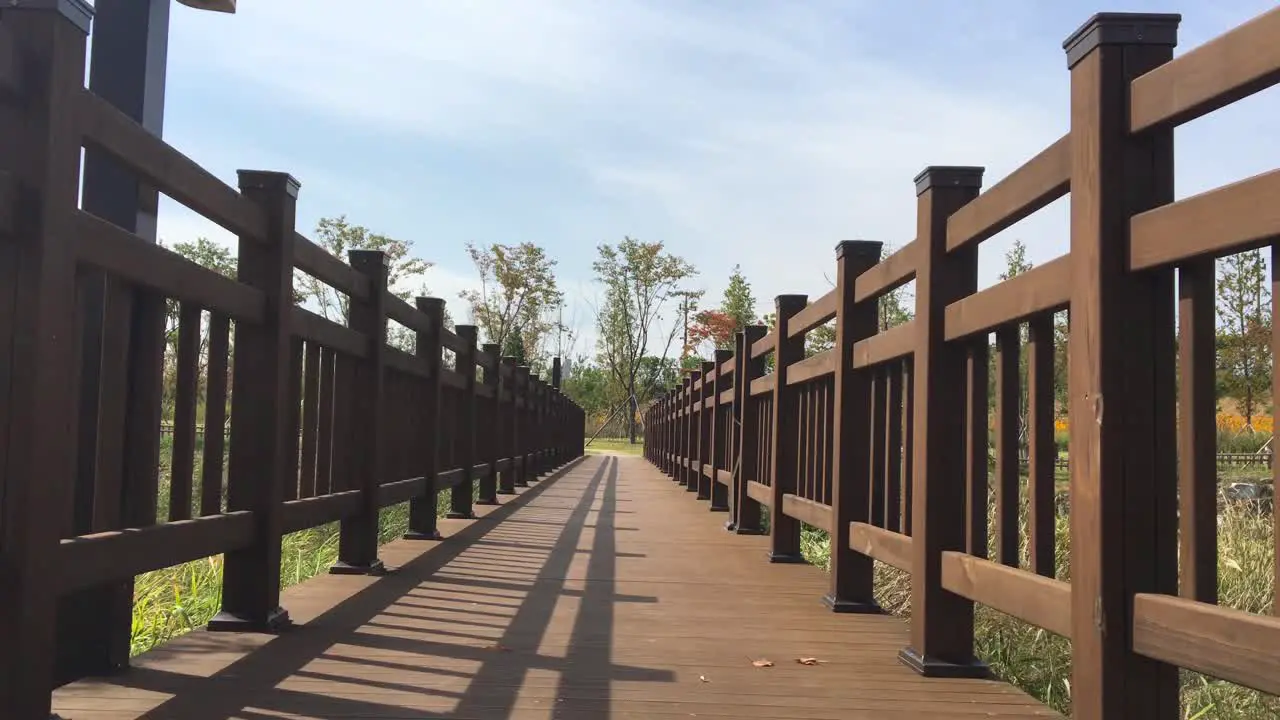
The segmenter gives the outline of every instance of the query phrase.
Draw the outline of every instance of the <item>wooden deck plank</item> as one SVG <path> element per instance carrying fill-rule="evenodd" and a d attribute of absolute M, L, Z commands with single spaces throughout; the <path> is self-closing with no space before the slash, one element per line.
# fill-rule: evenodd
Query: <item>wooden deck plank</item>
<path fill-rule="evenodd" d="M 441 522 L 445 543 L 397 541 L 382 548 L 383 560 L 400 571 L 383 579 L 325 575 L 287 590 L 282 601 L 302 626 L 279 637 L 194 632 L 136 659 L 135 668 L 122 676 L 74 683 L 55 693 L 55 710 L 67 720 L 266 720 L 412 718 L 607 719 L 696 717 L 843 720 L 851 718 L 1024 718 L 1057 716 L 1017 690 L 1000 682 L 920 678 L 897 662 L 896 653 L 906 643 L 906 625 L 892 617 L 831 614 L 818 603 L 828 581 L 820 569 L 766 563 L 767 538 L 729 535 L 706 509 L 640 459 L 596 456 L 496 507 L 478 507 L 479 520 Z M 821 658 L 817 667 L 795 663 L 799 657 Z M 776 665 L 757 669 L 751 661 L 764 658 Z"/>

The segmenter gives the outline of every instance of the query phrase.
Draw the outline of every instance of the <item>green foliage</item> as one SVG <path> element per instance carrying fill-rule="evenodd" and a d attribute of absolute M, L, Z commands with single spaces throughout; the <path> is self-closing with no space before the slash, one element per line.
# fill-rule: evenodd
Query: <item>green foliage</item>
<path fill-rule="evenodd" d="M 643 359 L 648 354 L 651 337 L 667 303 L 676 296 L 678 284 L 697 273 L 692 265 L 683 259 L 665 251 L 663 242 L 647 243 L 627 237 L 616 245 L 601 244 L 598 248 L 599 256 L 593 265 L 597 280 L 604 288 L 604 300 L 597 317 L 599 359 L 619 386 L 625 390 L 632 403 L 632 410 L 628 419 L 630 440 L 635 441 L 635 415 L 639 405 L 649 400 L 653 389 L 638 385 Z M 670 334 L 666 337 L 660 359 L 665 362 L 680 326 L 674 322 Z"/>
<path fill-rule="evenodd" d="M 412 297 L 428 295 L 423 276 L 434 264 L 413 256 L 414 245 L 412 241 L 401 240 L 373 232 L 363 226 L 352 224 L 343 216 L 323 218 L 317 224 L 314 241 L 328 252 L 345 262 L 349 261 L 349 252 L 355 250 L 372 250 L 386 252 L 388 264 L 388 287 L 396 296 L 409 302 Z M 317 278 L 297 270 L 294 281 L 295 291 L 301 304 L 310 304 L 325 318 L 345 324 L 349 321 L 349 298 Z M 413 350 L 415 341 L 412 331 L 392 322 L 388 328 L 388 344 L 409 352 Z"/>
<path fill-rule="evenodd" d="M 193 242 L 179 242 L 172 245 L 169 250 L 203 267 L 229 278 L 235 278 L 237 274 L 237 258 L 230 248 L 200 236 Z M 164 372 L 162 390 L 162 417 L 173 418 L 177 379 L 177 355 L 180 303 L 172 299 L 166 299 L 165 342 Z M 201 390 L 196 396 L 203 399 L 208 355 L 208 322 L 202 315 L 198 361 L 197 381 Z"/>
<path fill-rule="evenodd" d="M 467 250 L 480 277 L 480 290 L 463 291 L 459 296 L 468 303 L 472 318 L 487 340 L 504 348 L 504 354 L 510 354 L 510 336 L 514 333 L 523 346 L 519 355 L 537 370 L 546 365 L 544 343 L 552 332 L 560 329 L 559 319 L 550 314 L 559 308 L 562 297 L 554 272 L 556 261 L 548 258 L 544 249 L 532 243 L 526 242 L 516 245 L 493 244 L 485 247 L 468 244 Z"/>
<path fill-rule="evenodd" d="M 526 353 L 526 344 L 523 338 L 522 331 L 518 326 L 507 332 L 501 345 L 501 352 L 504 357 L 509 357 L 514 358 L 516 366 L 524 366 L 528 365 Z"/>
<path fill-rule="evenodd" d="M 911 297 L 906 287 L 901 286 L 881 296 L 878 307 L 879 327 L 882 331 L 911 320 L 914 316 L 914 308 Z M 880 261 L 883 261 L 899 249 L 887 244 L 882 246 Z"/>
<path fill-rule="evenodd" d="M 742 273 L 739 265 L 735 265 L 721 303 L 720 310 L 733 321 L 735 332 L 739 331 L 743 328 L 756 322 L 756 300 L 753 295 L 750 284 Z M 727 347 L 733 347 L 731 341 Z"/>
<path fill-rule="evenodd" d="M 1221 392 L 1238 400 L 1241 413 L 1248 423 L 1259 412 L 1271 385 L 1271 326 L 1270 295 L 1266 280 L 1266 268 L 1260 249 L 1229 256 L 1221 260 L 1217 280 L 1219 334 L 1218 339 L 1218 381 Z"/>

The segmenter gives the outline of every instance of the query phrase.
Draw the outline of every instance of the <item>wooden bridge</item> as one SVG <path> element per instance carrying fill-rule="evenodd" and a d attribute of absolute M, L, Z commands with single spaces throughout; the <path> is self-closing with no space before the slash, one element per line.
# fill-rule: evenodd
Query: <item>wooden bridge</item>
<path fill-rule="evenodd" d="M 54 710 L 73 720 L 325 718 L 582 718 L 885 718 L 1054 717 L 1035 701 L 1003 683 L 986 680 L 933 680 L 920 677 L 894 659 L 906 636 L 906 625 L 889 616 L 840 617 L 826 612 L 816 601 L 827 581 L 819 568 L 765 563 L 767 538 L 735 536 L 640 458 L 596 456 L 572 462 L 500 505 L 482 508 L 475 520 L 443 520 L 444 543 L 399 540 L 383 547 L 381 557 L 398 571 L 383 578 L 324 576 L 285 591 L 282 601 L 300 627 L 281 636 L 194 632 L 139 658 L 132 669 L 119 677 L 73 683 L 54 693 Z"/>
<path fill-rule="evenodd" d="M 774 328 L 753 327 L 646 410 L 646 462 L 583 456 L 583 412 L 559 392 L 558 361 L 545 380 L 478 342 L 475 326 L 447 327 L 441 299 L 408 303 L 391 293 L 381 253 L 331 257 L 294 228 L 299 183 L 286 173 L 243 171 L 233 189 L 84 88 L 85 48 L 91 10 L 76 0 L 14 0 L 0 9 L 0 334 L 0 713 L 4 720 L 95 719 L 776 717 L 793 719 L 1029 717 L 1054 714 L 990 675 L 974 651 L 974 604 L 986 605 L 1071 640 L 1073 715 L 1108 720 L 1179 718 L 1179 667 L 1280 695 L 1280 620 L 1217 605 L 1213 258 L 1274 243 L 1280 235 L 1280 171 L 1175 202 L 1173 128 L 1280 80 L 1280 9 L 1174 60 L 1177 16 L 1098 14 L 1066 41 L 1071 90 L 1070 132 L 983 194 L 981 167 L 930 167 L 917 177 L 917 238 L 882 262 L 877 242 L 847 241 L 837 248 L 835 289 L 818 298 L 779 296 Z M 163 192 L 239 236 L 236 278 L 195 265 L 78 205 L 81 150 L 127 167 L 150 199 Z M 222 557 L 221 611 L 203 628 L 130 660 L 130 613 L 137 574 L 211 557 Z M 977 245 L 1069 191 L 1071 254 L 978 292 Z M 1054 489 L 1052 312 L 1069 309 L 1070 502 Z M 338 560 L 331 573 L 280 591 L 283 535 L 338 522 Z M 873 569 L 877 560 L 911 573 L 911 620 L 879 613 Z M 349 311 L 336 321 L 294 304 L 294 272 L 312 275 L 348 299 Z M 880 330 L 877 298 L 914 281 L 915 320 Z M 171 444 L 160 472 L 166 315 L 174 321 Z M 830 533 L 830 572 L 801 563 L 801 523 Z M 1030 466 L 1021 478 L 1016 423 L 1022 353 L 1026 351 Z M 382 508 L 409 503 L 406 537 L 378 546 Z M 988 333 L 996 333 L 994 430 L 988 429 Z M 834 322 L 834 346 L 807 353 L 806 335 Z M 411 348 L 388 344 L 390 324 L 412 331 Z M 1069 524 L 1069 560 L 1054 543 L 1059 524 Z"/>

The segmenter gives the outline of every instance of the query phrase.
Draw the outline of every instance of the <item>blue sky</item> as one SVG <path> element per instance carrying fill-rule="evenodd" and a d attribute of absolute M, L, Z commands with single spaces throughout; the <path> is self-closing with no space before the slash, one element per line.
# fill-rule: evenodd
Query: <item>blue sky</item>
<path fill-rule="evenodd" d="M 929 164 L 984 165 L 988 187 L 1067 130 L 1068 75 L 1060 42 L 1095 10 L 1182 12 L 1181 53 L 1275 6 L 1263 0 L 1168 3 L 1136 1 L 1112 9 L 1074 0 L 866 1 L 856 0 L 375 0 L 242 0 L 234 17 L 173 7 L 165 138 L 231 184 L 237 167 L 289 171 L 301 180 L 299 228 L 309 233 L 320 216 L 342 214 L 379 232 L 415 241 L 420 256 L 437 264 L 426 281 L 465 320 L 457 292 L 476 282 L 463 243 L 538 242 L 556 259 L 570 305 L 565 317 L 584 329 L 576 352 L 590 351 L 594 288 L 590 268 L 597 244 L 629 236 L 662 241 L 701 270 L 693 284 L 718 299 L 735 261 L 751 281 L 764 314 L 778 293 L 825 293 L 833 276 L 833 247 L 840 239 L 871 238 L 900 246 L 915 235 L 913 175 Z M 1271 90 L 1178 131 L 1177 192 L 1182 197 L 1280 166 L 1280 96 Z M 1040 263 L 1066 252 L 1066 202 L 1061 201 L 982 245 L 982 285 L 994 283 L 1013 239 L 1027 241 L 1030 259 Z M 168 201 L 161 210 L 161 235 L 168 243 L 203 236 L 232 243 L 233 237 Z"/>

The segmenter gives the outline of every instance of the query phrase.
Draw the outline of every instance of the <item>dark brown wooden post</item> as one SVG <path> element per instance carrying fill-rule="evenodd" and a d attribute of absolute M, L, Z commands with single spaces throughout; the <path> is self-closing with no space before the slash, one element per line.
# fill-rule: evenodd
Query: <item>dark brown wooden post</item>
<path fill-rule="evenodd" d="M 1168 126 L 1129 133 L 1129 84 L 1135 78 L 1172 59 L 1180 17 L 1176 15 L 1106 13 L 1094 16 L 1064 43 L 1071 75 L 1071 259 L 1073 266 L 1070 322 L 1072 342 L 1069 360 L 1071 473 L 1072 695 L 1075 717 L 1104 720 L 1179 717 L 1177 669 L 1130 651 L 1134 593 L 1177 594 L 1176 539 L 1177 524 L 1172 355 L 1174 345 L 1172 270 L 1164 269 L 1133 274 L 1128 271 L 1130 217 L 1173 200 L 1173 130 Z"/>
<path fill-rule="evenodd" d="M 533 410 L 534 414 L 535 442 L 533 454 L 533 474 L 536 480 L 545 472 L 545 452 L 547 444 L 546 438 L 547 432 L 546 415 L 547 385 L 539 376 L 534 376 L 534 405 Z"/>
<path fill-rule="evenodd" d="M 710 510 L 714 512 L 725 512 L 729 511 L 728 498 L 728 487 L 718 482 L 721 470 L 731 470 L 732 460 L 729 454 L 732 405 L 728 403 L 722 403 L 720 397 L 723 391 L 730 389 L 732 383 L 738 379 L 736 375 L 727 376 L 719 369 L 733 357 L 733 350 L 717 349 L 714 355 L 714 365 L 716 369 L 716 377 L 712 391 L 714 406 L 711 412 L 712 424 L 712 476 L 710 484 Z"/>
<path fill-rule="evenodd" d="M 516 366 L 515 371 L 515 384 L 513 402 L 518 428 L 516 435 L 517 443 L 513 449 L 513 463 L 516 463 L 516 487 L 529 487 L 528 451 L 533 430 L 530 415 L 531 396 L 530 389 L 530 370 L 528 366 Z"/>
<path fill-rule="evenodd" d="M 209 624 L 210 631 L 274 631 L 289 624 L 288 613 L 279 606 L 280 564 L 284 475 L 289 464 L 285 451 L 286 423 L 291 346 L 290 315 L 293 304 L 293 251 L 298 181 L 283 172 L 238 171 L 241 193 L 261 206 L 268 220 L 265 239 L 246 237 L 239 238 L 238 280 L 263 292 L 266 308 L 263 324 L 236 322 L 227 507 L 229 511 L 253 511 L 256 525 L 255 541 L 250 547 L 226 553 L 221 611 Z"/>
<path fill-rule="evenodd" d="M 478 327 L 470 325 L 455 325 L 455 332 L 466 346 L 465 350 L 455 354 L 456 371 L 465 376 L 466 386 L 460 391 L 457 415 L 457 450 L 458 464 L 462 469 L 463 475 L 462 480 L 450 489 L 450 510 L 446 517 L 453 519 L 469 519 L 474 517 L 472 504 L 475 491 L 475 479 L 474 466 L 476 461 L 475 442 L 476 370 L 476 356 Z"/>
<path fill-rule="evenodd" d="M 444 301 L 439 298 L 417 297 L 415 306 L 427 317 L 427 329 L 416 333 L 416 354 L 424 361 L 428 375 L 423 400 L 423 405 L 419 410 L 423 415 L 423 437 L 419 439 L 423 475 L 427 480 L 426 491 L 422 496 L 411 498 L 409 509 L 409 529 L 403 538 L 413 540 L 440 540 L 441 536 L 438 530 L 438 497 L 437 480 L 439 472 L 439 442 L 442 354 L 441 332 L 444 327 Z"/>
<path fill-rule="evenodd" d="M 771 539 L 770 562 L 803 563 L 804 559 L 800 549 L 800 522 L 782 513 L 784 495 L 795 493 L 799 443 L 798 438 L 798 387 L 788 387 L 786 382 L 788 367 L 804 358 L 804 336 L 788 337 L 791 317 L 805 308 L 808 297 L 804 295 L 781 295 L 776 298 L 776 341 L 774 353 L 774 396 L 772 418 L 771 452 L 772 504 L 770 511 L 770 531 Z"/>
<path fill-rule="evenodd" d="M 698 464 L 696 474 L 697 500 L 710 500 L 713 481 L 707 477 L 707 471 L 713 467 L 712 436 L 714 413 L 706 407 L 706 401 L 711 398 L 714 384 L 711 374 L 715 367 L 712 361 L 704 361 L 701 366 L 701 375 L 702 387 L 695 395 L 694 401 L 698 409 L 697 441 L 698 445 Z"/>
<path fill-rule="evenodd" d="M 516 473 L 515 456 L 517 445 L 517 415 L 515 385 L 515 358 L 505 355 L 501 360 L 498 395 L 500 399 L 506 398 L 504 405 L 500 405 L 501 419 L 497 426 L 501 439 L 501 448 L 499 454 L 507 463 L 500 477 L 498 494 L 514 494 Z"/>
<path fill-rule="evenodd" d="M 704 375 L 699 368 L 698 370 L 692 370 L 685 378 L 685 490 L 691 492 L 698 492 L 698 478 L 701 473 L 698 461 L 698 431 L 699 427 L 698 398 L 698 391 L 694 390 L 694 385 Z"/>
<path fill-rule="evenodd" d="M 498 396 L 500 368 L 500 346 L 496 344 L 486 344 L 483 348 L 484 352 L 491 360 L 491 366 L 484 369 L 484 385 L 488 387 L 492 393 L 492 399 L 485 401 L 488 411 L 486 419 L 487 427 L 477 433 L 477 443 L 481 454 L 479 458 L 482 462 L 487 463 L 488 467 L 480 481 L 477 504 L 488 505 L 497 505 L 497 475 L 498 445 L 493 429 L 497 426 L 501 412 L 500 400 Z"/>
<path fill-rule="evenodd" d="M 856 240 L 840 242 L 836 248 L 836 289 L 838 301 L 835 323 L 835 351 L 837 355 L 833 391 L 832 506 L 830 591 L 822 601 L 835 612 L 879 612 L 879 607 L 874 599 L 873 560 L 849 548 L 849 523 L 868 520 L 869 488 L 861 469 L 869 467 L 871 452 L 871 371 L 855 371 L 853 364 L 853 347 L 857 341 L 875 335 L 878 325 L 877 301 L 855 302 L 855 279 L 879 262 L 882 246 L 880 242 Z"/>
<path fill-rule="evenodd" d="M 735 408 L 737 431 L 739 435 L 737 464 L 731 495 L 732 504 L 733 526 L 727 528 L 739 534 L 753 535 L 762 533 L 763 509 L 759 502 L 750 497 L 747 492 L 747 481 L 759 481 L 762 469 L 759 464 L 760 446 L 759 401 L 751 397 L 751 382 L 764 375 L 765 363 L 763 357 L 751 358 L 751 347 L 766 335 L 767 327 L 755 325 L 746 327 L 737 337 L 735 372 Z"/>
<path fill-rule="evenodd" d="M 956 677 L 986 676 L 989 670 L 973 654 L 973 602 L 944 590 L 941 583 L 942 552 L 965 549 L 964 503 L 965 495 L 967 352 L 966 344 L 945 342 L 945 306 L 977 290 L 977 259 L 976 244 L 948 254 L 946 244 L 947 218 L 979 194 L 983 169 L 971 167 L 928 167 L 915 178 L 918 201 L 917 227 L 916 324 L 919 333 L 914 357 L 915 407 L 914 486 L 911 644 L 898 655 L 904 663 L 922 675 Z"/>
<path fill-rule="evenodd" d="M 353 488 L 360 490 L 360 503 L 358 512 L 341 520 L 338 559 L 330 569 L 331 574 L 383 574 L 386 570 L 378 557 L 379 487 L 385 478 L 385 463 L 383 415 L 386 343 L 386 303 L 388 266 L 384 252 L 359 250 L 349 252 L 349 261 L 353 269 L 368 278 L 370 291 L 366 300 L 351 298 L 349 306 L 349 327 L 367 338 L 368 356 L 355 362 L 352 379 L 350 467 L 354 477 Z"/>
<path fill-rule="evenodd" d="M 555 419 L 556 437 L 551 463 L 553 467 L 558 467 L 566 461 L 566 417 L 564 413 L 564 406 L 567 399 L 562 392 L 562 369 L 561 358 L 555 357 L 552 364 L 552 386 L 555 393 Z M 650 447 L 647 442 L 646 448 Z"/>
<path fill-rule="evenodd" d="M 83 91 L 86 39 L 92 11 L 78 3 L 42 3 L 38 9 L 13 4 L 0 11 L 22 59 L 20 85 L 0 116 L 0 175 L 6 174 L 19 191 L 1 199 L 0 217 L 11 217 L 11 225 L 0 227 L 0 351 L 3 355 L 4 382 L 0 394 L 0 634 L 0 713 L 18 720 L 48 717 L 54 681 L 58 588 L 50 573 L 58 567 L 59 540 L 71 519 L 72 484 L 76 468 L 76 383 L 67 381 L 76 376 L 76 267 L 70 244 L 78 201 L 81 148 L 75 99 Z"/>

